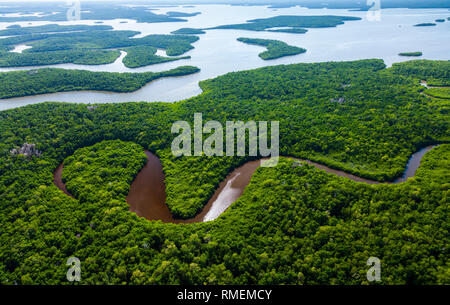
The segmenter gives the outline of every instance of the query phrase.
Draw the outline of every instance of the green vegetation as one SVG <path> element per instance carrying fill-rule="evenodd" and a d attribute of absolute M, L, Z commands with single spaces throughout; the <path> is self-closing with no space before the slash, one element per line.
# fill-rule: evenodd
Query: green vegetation
<path fill-rule="evenodd" d="M 6 52 L 6 53 L 0 54 L 0 67 L 38 66 L 43 65 L 59 64 L 68 63 L 90 65 L 108 64 L 113 62 L 120 56 L 120 52 L 117 50 L 107 51 L 109 50 L 66 50 L 58 51 L 36 52 L 28 51 L 32 49 L 28 49 L 21 53 Z"/>
<path fill-rule="evenodd" d="M 129 191 L 129 187 L 139 171 L 147 162 L 147 158 L 142 147 L 134 143 L 118 141 L 104 141 L 94 145 L 91 147 L 79 149 L 75 154 L 65 159 L 62 179 L 66 185 L 68 191 L 80 201 L 83 202 L 87 201 L 94 202 L 99 199 L 103 201 L 115 200 L 119 199 L 123 200 L 127 195 Z"/>
<path fill-rule="evenodd" d="M 192 74 L 199 71 L 198 67 L 186 66 L 182 66 L 174 69 L 162 72 L 122 73 L 100 72 L 94 72 L 83 70 L 73 70 L 53 68 L 46 68 L 34 70 L 22 71 L 16 71 L 0 73 L 0 82 L 3 84 L 0 88 L 0 98 L 7 98 L 39 94 L 70 91 L 91 90 L 117 92 L 132 92 L 142 87 L 148 83 L 159 78 Z"/>
<path fill-rule="evenodd" d="M 181 12 L 178 12 L 170 11 L 166 13 L 167 16 L 172 17 L 191 17 L 196 16 L 202 13 L 198 12 L 190 13 Z"/>
<path fill-rule="evenodd" d="M 450 62 L 446 61 L 412 60 L 414 61 L 410 61 L 402 63 L 393 63 L 392 69 L 394 73 L 400 75 L 409 76 L 415 78 L 418 84 L 422 80 L 427 81 L 427 84 L 431 86 L 450 86 Z"/>
<path fill-rule="evenodd" d="M 420 27 L 432 26 L 436 26 L 436 25 L 435 23 L 419 23 L 421 24 L 417 24 L 413 26 Z"/>
<path fill-rule="evenodd" d="M 203 34 L 206 32 L 200 29 L 190 28 L 181 28 L 175 31 L 171 32 L 171 34 L 178 34 L 182 35 L 197 34 Z"/>
<path fill-rule="evenodd" d="M 68 25 L 46 24 L 48 25 L 26 27 L 22 27 L 19 25 L 7 27 L 6 29 L 0 31 L 0 36 L 6 36 L 21 35 L 41 33 L 52 33 L 67 32 L 84 31 L 93 30 L 97 31 L 106 30 L 110 30 L 114 29 L 110 26 L 104 25 L 89 26 L 91 25 Z"/>
<path fill-rule="evenodd" d="M 399 56 L 414 57 L 419 57 L 423 55 L 423 53 L 419 51 L 420 52 L 407 52 L 399 53 Z"/>
<path fill-rule="evenodd" d="M 136 47 L 131 47 L 124 49 L 127 53 L 123 60 L 124 65 L 129 68 L 135 68 L 155 64 L 167 62 L 174 61 L 182 59 L 189 59 L 191 56 L 177 57 L 164 57 L 155 55 L 157 49 L 153 47 L 147 46 L 134 46 Z"/>
<path fill-rule="evenodd" d="M 272 32 L 276 32 L 289 33 L 302 34 L 307 32 L 308 30 L 300 28 L 289 28 L 285 29 L 270 29 L 265 31 Z"/>
<path fill-rule="evenodd" d="M 441 88 L 429 88 L 424 91 L 424 93 L 428 95 L 436 98 L 449 99 L 450 99 L 450 87 L 443 87 Z"/>
<path fill-rule="evenodd" d="M 435 22 L 439 22 L 440 23 L 445 22 L 445 19 L 436 19 Z"/>
<path fill-rule="evenodd" d="M 177 56 L 181 55 L 190 50 L 194 48 L 191 44 L 199 40 L 197 36 L 169 35 L 149 35 L 139 39 L 133 39 L 137 45 L 147 45 L 166 50 L 166 54 L 169 56 Z"/>
<path fill-rule="evenodd" d="M 186 219 L 191 218 L 198 214 L 203 208 L 212 196 L 215 190 L 224 179 L 226 174 L 230 173 L 234 169 L 242 164 L 247 158 L 217 157 L 201 157 L 179 158 L 174 157 L 170 150 L 158 151 L 165 173 L 166 195 L 166 203 L 173 214 L 178 218 Z M 189 181 L 189 183 L 179 183 L 182 181 Z M 189 171 L 185 170 L 189 167 Z"/>
<path fill-rule="evenodd" d="M 267 48 L 267 50 L 257 55 L 264 60 L 268 60 L 304 53 L 306 52 L 306 49 L 301 48 L 289 45 L 281 41 L 264 39 L 248 38 L 241 38 L 236 39 L 239 41 L 245 43 L 254 45 L 263 46 Z"/>
<path fill-rule="evenodd" d="M 111 63 L 118 58 L 120 54 L 119 50 L 126 50 L 130 51 L 126 61 L 133 67 L 138 67 L 144 65 L 176 60 L 180 58 L 171 58 L 152 56 L 154 54 L 146 52 L 155 48 L 165 49 L 168 56 L 178 56 L 192 49 L 192 43 L 198 40 L 198 36 L 168 35 L 150 35 L 140 38 L 131 38 L 140 33 L 133 31 L 110 31 L 109 27 L 99 26 L 65 26 L 54 25 L 50 26 L 42 26 L 7 29 L 3 31 L 15 31 L 18 35 L 5 38 L 0 40 L 0 67 L 28 66 L 47 65 L 64 63 L 87 64 L 94 65 Z M 32 47 L 20 53 L 9 52 L 14 45 L 24 43 Z M 55 31 L 52 35 L 49 31 Z M 74 33 L 70 31 L 77 29 Z"/>
<path fill-rule="evenodd" d="M 357 17 L 329 16 L 277 16 L 269 18 L 249 20 L 248 23 L 228 25 L 224 25 L 212 28 L 210 29 L 234 29 L 256 31 L 264 31 L 271 28 L 284 27 L 288 27 L 294 30 L 290 32 L 304 33 L 303 28 L 312 28 L 335 27 L 345 22 L 343 21 L 361 20 L 361 18 Z"/>
<path fill-rule="evenodd" d="M 415 177 L 397 185 L 369 185 L 333 175 L 304 164 L 282 158 L 276 167 L 258 169 L 240 199 L 215 221 L 188 225 L 165 224 L 140 218 L 130 211 L 124 197 L 143 160 L 143 149 L 149 149 L 161 157 L 165 174 L 169 206 L 186 216 L 197 209 L 231 170 L 250 158 L 183 157 L 175 158 L 169 153 L 172 139 L 171 126 L 176 119 L 192 122 L 194 113 L 201 112 L 205 120 L 280 121 L 280 154 L 310 159 L 365 177 L 381 180 L 391 179 L 401 174 L 411 153 L 426 144 L 450 141 L 447 99 L 440 103 L 420 92 L 425 89 L 418 82 L 423 76 L 444 82 L 448 81 L 449 61 L 414 61 L 396 64 L 388 70 L 380 59 L 362 61 L 283 65 L 233 73 L 200 83 L 204 93 L 191 99 L 175 103 L 145 103 L 99 104 L 94 108 L 81 104 L 43 103 L 0 112 L 0 284 L 66 284 L 67 258 L 74 256 L 82 261 L 82 284 L 368 284 L 366 277 L 368 256 L 381 258 L 383 274 L 381 284 L 446 284 L 450 282 L 448 271 L 449 213 L 448 189 L 450 178 L 450 145 L 444 144 L 426 154 Z M 53 170 L 65 159 L 63 177 L 78 199 L 69 198 L 53 184 Z M 41 153 L 38 157 L 12 154 L 11 150 L 26 143 L 34 143 Z M 345 97 L 343 104 L 330 100 Z"/>

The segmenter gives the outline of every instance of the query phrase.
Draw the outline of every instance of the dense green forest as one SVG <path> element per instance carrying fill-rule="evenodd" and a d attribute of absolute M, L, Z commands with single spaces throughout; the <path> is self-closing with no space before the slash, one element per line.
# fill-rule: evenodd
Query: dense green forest
<path fill-rule="evenodd" d="M 402 63 L 395 63 L 391 66 L 394 74 L 412 77 L 418 82 L 422 80 L 427 81 L 428 85 L 435 86 L 450 86 L 450 61 L 440 61 L 418 60 L 415 60 Z"/>
<path fill-rule="evenodd" d="M 232 169 L 249 158 L 181 157 L 170 156 L 171 126 L 176 119 L 192 122 L 194 112 L 203 113 L 203 120 L 280 121 L 280 154 L 310 159 L 365 177 L 388 181 L 401 174 L 411 153 L 430 143 L 449 142 L 449 104 L 444 99 L 439 102 L 421 93 L 424 89 L 418 81 L 425 77 L 448 83 L 449 61 L 414 61 L 396 64 L 387 70 L 381 60 L 284 65 L 227 74 L 201 83 L 204 92 L 199 96 L 177 103 L 136 103 L 87 105 L 58 103 L 43 103 L 0 112 L 0 284 L 66 284 L 67 258 L 74 256 L 81 260 L 83 284 L 366 284 L 367 259 L 371 256 L 380 257 L 382 264 L 381 284 L 448 284 L 449 202 L 450 145 L 444 144 L 426 154 L 415 177 L 397 185 L 369 185 L 333 175 L 304 164 L 282 158 L 276 168 L 258 168 L 241 198 L 215 221 L 187 225 L 166 224 L 159 221 L 148 221 L 130 212 L 124 198 L 128 188 L 144 160 L 143 149 L 148 149 L 160 156 L 165 174 L 169 206 L 187 216 L 197 209 Z M 76 198 L 68 197 L 53 184 L 53 171 L 64 159 L 68 168 L 62 175 Z M 20 147 L 25 143 L 36 144 L 39 154 L 29 156 L 10 153 L 12 149 Z M 335 102 L 336 98 L 345 98 L 342 103 Z"/>
<path fill-rule="evenodd" d="M 124 199 L 128 193 L 130 185 L 140 169 L 146 164 L 147 158 L 142 147 L 134 143 L 117 141 L 105 141 L 96 144 L 90 147 L 80 149 L 73 155 L 65 159 L 62 179 L 66 186 L 68 191 L 81 202 L 94 202 L 100 198 L 100 201 Z M 96 187 L 100 185 L 102 189 Z"/>
<path fill-rule="evenodd" d="M 140 32 L 132 31 L 118 31 L 112 30 L 108 27 L 96 25 L 92 26 L 68 26 L 53 25 L 49 26 L 37 26 L 5 29 L 2 35 L 6 35 L 11 31 L 16 34 L 12 36 L 0 39 L 0 67 L 31 66 L 67 63 L 95 65 L 113 63 L 120 55 L 119 49 L 129 52 L 126 61 L 132 67 L 139 67 L 146 64 L 152 64 L 175 60 L 178 58 L 157 57 L 150 51 L 156 48 L 165 49 L 168 56 L 178 56 L 194 48 L 191 44 L 200 39 L 196 36 L 151 34 L 140 38 L 132 38 Z M 16 44 L 24 44 L 33 47 L 20 53 L 9 52 Z"/>
<path fill-rule="evenodd" d="M 329 15 L 327 16 L 279 16 L 262 19 L 254 19 L 242 24 L 224 25 L 211 28 L 212 29 L 234 29 L 256 31 L 264 31 L 272 28 L 283 27 L 292 28 L 287 30 L 288 33 L 304 33 L 303 28 L 312 28 L 335 27 L 340 24 L 344 24 L 344 21 L 362 20 L 358 17 L 333 16 Z M 284 29 L 279 29 L 278 32 L 284 32 Z"/>
<path fill-rule="evenodd" d="M 175 31 L 171 32 L 171 34 L 178 34 L 182 35 L 193 34 L 203 34 L 206 32 L 200 29 L 190 28 L 181 28 Z"/>
<path fill-rule="evenodd" d="M 423 92 L 428 95 L 437 98 L 450 99 L 450 87 L 444 87 L 440 88 L 431 88 L 427 89 Z"/>
<path fill-rule="evenodd" d="M 198 67 L 188 66 L 182 66 L 167 71 L 159 72 L 127 73 L 99 72 L 95 72 L 83 70 L 74 70 L 54 68 L 45 68 L 33 70 L 15 71 L 0 73 L 0 82 L 2 85 L 0 88 L 0 99 L 7 98 L 40 94 L 71 91 L 88 90 L 119 92 L 131 92 L 137 90 L 153 80 L 165 77 L 180 76 L 195 73 L 199 71 Z"/>
<path fill-rule="evenodd" d="M 269 29 L 265 31 L 272 32 L 276 32 L 289 33 L 302 34 L 307 32 L 308 30 L 300 28 L 289 28 L 285 29 Z"/>
<path fill-rule="evenodd" d="M 177 57 L 165 57 L 159 56 L 155 54 L 157 52 L 157 48 L 149 46 L 141 45 L 143 46 L 137 46 L 126 48 L 127 55 L 123 59 L 123 63 L 126 67 L 131 68 L 135 68 L 154 64 L 167 62 L 174 61 L 182 59 L 189 59 L 191 56 Z"/>
<path fill-rule="evenodd" d="M 245 38 L 241 37 L 236 39 L 239 41 L 245 43 L 254 45 L 263 46 L 267 48 L 267 50 L 257 55 L 264 60 L 268 60 L 304 53 L 306 52 L 306 49 L 288 45 L 284 42 L 276 40 L 261 39 L 253 38 Z"/>
<path fill-rule="evenodd" d="M 81 31 L 94 30 L 98 31 L 105 30 L 112 30 L 113 28 L 107 25 L 93 25 L 95 26 L 87 25 L 66 25 L 50 24 L 46 24 L 47 25 L 25 27 L 19 26 L 21 25 L 10 26 L 3 30 L 0 30 L 0 36 L 6 36 L 23 35 L 41 33 L 47 33 L 70 32 Z"/>
<path fill-rule="evenodd" d="M 414 57 L 419 57 L 423 55 L 423 53 L 419 51 L 417 52 L 405 52 L 399 53 L 399 56 Z"/>
<path fill-rule="evenodd" d="M 5 52 L 4 53 L 0 52 L 0 67 L 38 66 L 68 63 L 90 65 L 108 64 L 114 62 L 120 55 L 120 51 L 116 50 L 82 50 L 84 49 L 53 51 L 37 52 L 27 51 L 32 49 L 26 49 L 23 53 Z"/>

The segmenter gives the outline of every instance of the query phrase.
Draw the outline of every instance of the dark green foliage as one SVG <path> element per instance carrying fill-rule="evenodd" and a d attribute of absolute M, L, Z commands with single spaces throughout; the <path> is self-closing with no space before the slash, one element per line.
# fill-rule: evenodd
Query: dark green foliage
<path fill-rule="evenodd" d="M 423 75 L 447 82 L 448 62 L 418 61 L 397 64 L 387 70 L 380 59 L 350 62 L 307 64 L 271 67 L 229 74 L 201 83 L 204 93 L 190 100 L 174 103 L 145 103 L 99 104 L 94 108 L 79 104 L 43 103 L 0 112 L 0 284 L 66 284 L 67 258 L 74 256 L 81 260 L 83 284 L 366 284 L 367 260 L 371 255 L 380 258 L 382 263 L 381 284 L 449 284 L 450 278 L 448 273 L 450 145 L 444 144 L 426 154 L 415 177 L 398 185 L 366 185 L 282 158 L 276 167 L 258 169 L 240 199 L 215 221 L 188 225 L 178 225 L 144 220 L 129 211 L 123 195 L 143 160 L 142 149 L 147 148 L 161 156 L 167 178 L 166 185 L 174 209 L 179 208 L 184 198 L 197 198 L 194 204 L 187 202 L 183 212 L 189 213 L 204 200 L 229 171 L 244 160 L 236 158 L 173 158 L 169 151 L 173 136 L 169 129 L 175 120 L 192 121 L 193 113 L 202 112 L 205 120 L 280 121 L 280 153 L 313 159 L 365 176 L 379 179 L 390 178 L 401 173 L 410 154 L 425 144 L 449 140 L 448 102 L 441 104 L 421 93 L 422 88 L 417 81 Z M 67 183 L 80 179 L 80 200 L 70 198 L 53 185 L 52 172 L 64 159 L 71 169 Z M 12 156 L 10 150 L 26 143 L 34 143 L 42 155 L 38 157 Z M 119 141 L 103 140 L 118 140 L 135 142 L 143 148 Z M 343 104 L 330 101 L 345 96 Z M 108 186 L 110 182 L 119 184 L 118 188 Z M 86 167 L 77 169 L 77 161 Z M 132 165 L 130 171 L 122 162 Z"/>
<path fill-rule="evenodd" d="M 398 56 L 414 57 L 419 57 L 423 55 L 423 53 L 421 52 L 403 52 L 398 54 L 400 55 Z"/>
<path fill-rule="evenodd" d="M 166 13 L 167 16 L 172 17 L 191 17 L 196 16 L 202 13 L 198 12 L 190 13 L 180 12 L 170 11 Z"/>
<path fill-rule="evenodd" d="M 92 146 L 80 149 L 73 155 L 65 159 L 62 179 L 70 193 L 82 202 L 87 201 L 93 202 L 97 201 L 119 200 L 123 200 L 129 192 L 129 186 L 139 171 L 146 163 L 147 159 L 142 147 L 134 143 L 118 141 L 103 141 Z"/>
<path fill-rule="evenodd" d="M 47 33 L 52 32 L 56 33 L 61 32 L 66 32 L 81 31 L 94 30 L 98 31 L 103 30 L 112 30 L 113 28 L 107 25 L 97 25 L 93 26 L 87 25 L 66 25 L 50 24 L 39 26 L 22 27 L 18 25 L 14 27 L 9 27 L 4 30 L 0 30 L 0 36 L 5 36 L 22 35 L 38 33 Z"/>
<path fill-rule="evenodd" d="M 131 92 L 140 88 L 149 82 L 162 77 L 188 75 L 199 71 L 198 67 L 186 66 L 182 66 L 171 70 L 162 72 L 126 73 L 94 72 L 83 70 L 73 70 L 53 68 L 46 68 L 34 70 L 22 71 L 16 71 L 0 73 L 0 82 L 2 85 L 0 88 L 0 98 L 6 98 L 31 95 L 58 92 L 86 90 L 108 91 L 115 92 Z"/>
<path fill-rule="evenodd" d="M 206 32 L 200 29 L 188 28 L 181 28 L 175 31 L 171 32 L 171 34 L 179 34 L 183 35 L 192 34 L 203 34 Z"/>
<path fill-rule="evenodd" d="M 425 90 L 424 93 L 428 95 L 436 98 L 449 99 L 450 99 L 450 87 L 443 87 L 441 88 L 430 88 Z"/>
<path fill-rule="evenodd" d="M 1 54 L 0 59 L 0 67 L 36 66 L 68 63 L 90 65 L 95 65 L 112 63 L 120 56 L 120 52 L 117 50 L 62 50 L 58 51 L 32 52 L 26 50 L 21 53 L 16 53 L 10 52 Z"/>
<path fill-rule="evenodd" d="M 200 212 L 211 197 L 218 186 L 224 179 L 226 174 L 231 172 L 235 168 L 242 164 L 247 159 L 243 158 L 223 157 L 209 157 L 205 156 L 199 157 L 179 158 L 175 158 L 170 150 L 158 151 L 158 153 L 164 168 L 166 188 L 166 193 L 167 197 L 166 202 L 171 212 L 178 218 L 186 219 L 191 218 Z M 189 181 L 189 183 L 183 183 L 183 181 Z M 189 171 L 185 170 L 189 167 Z"/>
<path fill-rule="evenodd" d="M 189 59 L 191 56 L 179 57 L 164 57 L 155 55 L 157 49 L 153 47 L 143 45 L 139 46 L 131 47 L 124 49 L 127 53 L 123 60 L 124 65 L 129 68 L 135 68 L 155 64 L 166 62 L 175 61 L 181 59 Z"/>
<path fill-rule="evenodd" d="M 257 31 L 263 31 L 267 29 L 279 27 L 290 27 L 294 29 L 303 28 L 313 28 L 334 27 L 344 23 L 344 21 L 361 20 L 361 18 L 357 17 L 329 16 L 278 16 L 269 18 L 249 20 L 248 23 L 240 24 L 226 25 L 218 26 L 211 29 L 235 29 Z M 300 29 L 299 33 L 303 33 Z"/>
<path fill-rule="evenodd" d="M 435 22 L 439 22 L 440 23 L 445 22 L 445 19 L 436 19 Z"/>
<path fill-rule="evenodd" d="M 419 23 L 421 24 L 417 24 L 413 26 L 420 27 L 435 26 L 437 25 L 434 23 Z"/>
<path fill-rule="evenodd" d="M 272 32 L 291 33 L 300 34 L 306 33 L 308 30 L 300 28 L 290 28 L 286 29 L 277 29 L 267 30 L 265 31 Z"/>
<path fill-rule="evenodd" d="M 69 26 L 67 27 L 55 25 L 51 26 L 31 27 L 4 30 L 20 31 L 24 34 L 0 39 L 0 67 L 47 65 L 65 63 L 88 64 L 107 64 L 113 62 L 120 54 L 118 49 L 126 50 L 131 47 L 131 54 L 126 61 L 130 63 L 130 67 L 135 67 L 167 61 L 176 60 L 175 58 L 170 59 L 152 56 L 144 56 L 140 50 L 152 50 L 156 48 L 165 49 L 168 56 L 177 56 L 193 49 L 192 43 L 198 40 L 198 36 L 168 35 L 150 35 L 140 38 L 131 38 L 140 33 L 133 31 L 109 31 L 107 27 L 100 31 L 104 26 Z M 8 52 L 14 45 L 24 43 L 32 47 L 21 53 L 14 53 Z M 78 29 L 76 32 L 66 32 L 70 30 Z M 52 34 L 47 32 L 52 30 L 56 32 Z"/>
<path fill-rule="evenodd" d="M 281 41 L 264 39 L 248 38 L 241 38 L 236 39 L 244 43 L 267 47 L 267 51 L 260 53 L 259 56 L 264 60 L 269 60 L 287 56 L 295 55 L 305 53 L 306 49 L 301 48 L 289 45 Z"/>
<path fill-rule="evenodd" d="M 440 61 L 418 60 L 415 60 L 402 63 L 394 63 L 392 67 L 392 72 L 398 75 L 409 76 L 414 77 L 418 81 L 422 80 L 426 80 L 429 85 L 440 86 L 446 86 L 450 85 L 450 61 Z"/>

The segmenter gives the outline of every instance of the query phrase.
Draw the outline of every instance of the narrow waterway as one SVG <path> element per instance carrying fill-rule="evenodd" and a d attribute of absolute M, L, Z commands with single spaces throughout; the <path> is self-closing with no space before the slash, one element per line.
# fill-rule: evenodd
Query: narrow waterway
<path fill-rule="evenodd" d="M 231 173 L 223 181 L 200 213 L 192 219 L 183 220 L 174 218 L 166 203 L 165 178 L 161 163 L 158 157 L 146 150 L 145 152 L 149 160 L 139 173 L 131 185 L 129 193 L 126 200 L 130 206 L 130 211 L 149 220 L 159 220 L 170 223 L 193 223 L 211 221 L 217 218 L 231 206 L 242 194 L 245 188 L 250 182 L 252 175 L 261 164 L 264 159 L 260 160 L 250 161 L 237 168 Z M 438 145 L 430 145 L 419 150 L 410 157 L 403 175 L 392 183 L 399 183 L 404 182 L 409 178 L 414 176 L 425 153 Z M 292 158 L 299 161 L 303 161 L 321 170 L 359 182 L 370 184 L 376 184 L 380 182 L 363 178 L 307 160 Z M 56 186 L 69 196 L 73 197 L 67 190 L 65 185 L 62 180 L 63 163 L 54 171 L 54 182 Z"/>

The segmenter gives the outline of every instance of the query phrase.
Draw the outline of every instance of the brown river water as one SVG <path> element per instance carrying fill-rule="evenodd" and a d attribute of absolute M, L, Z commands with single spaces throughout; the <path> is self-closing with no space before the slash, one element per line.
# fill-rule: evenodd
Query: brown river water
<path fill-rule="evenodd" d="M 148 159 L 147 163 L 138 174 L 130 186 L 130 190 L 126 200 L 130 206 L 130 211 L 149 220 L 159 220 L 170 223 L 193 223 L 210 221 L 217 218 L 234 202 L 241 196 L 245 188 L 249 183 L 253 174 L 260 165 L 263 160 L 250 161 L 237 168 L 231 173 L 223 181 L 200 213 L 192 219 L 183 220 L 174 218 L 166 204 L 165 179 L 160 159 L 150 152 L 146 151 Z M 407 166 L 402 177 L 397 179 L 392 183 L 399 183 L 404 182 L 410 177 L 414 176 L 422 158 L 426 153 L 437 145 L 425 147 L 413 154 L 408 162 Z M 359 182 L 371 184 L 376 184 L 380 182 L 363 178 L 307 160 L 292 158 L 299 161 L 303 161 L 318 168 L 337 175 Z M 56 186 L 69 196 L 73 197 L 67 190 L 62 180 L 63 163 L 54 171 L 54 182 Z"/>

